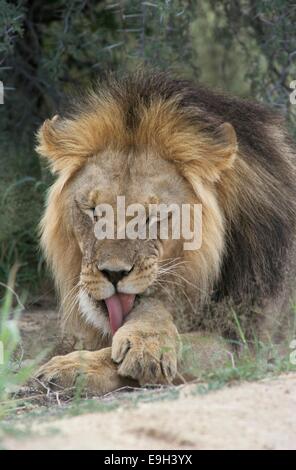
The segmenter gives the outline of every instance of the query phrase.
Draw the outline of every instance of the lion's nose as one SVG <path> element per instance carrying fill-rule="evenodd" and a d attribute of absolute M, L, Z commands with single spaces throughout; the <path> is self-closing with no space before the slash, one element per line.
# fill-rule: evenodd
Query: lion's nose
<path fill-rule="evenodd" d="M 114 286 L 116 286 L 119 281 L 129 273 L 129 271 L 123 270 L 117 271 L 115 270 L 105 269 L 101 271 Z"/>

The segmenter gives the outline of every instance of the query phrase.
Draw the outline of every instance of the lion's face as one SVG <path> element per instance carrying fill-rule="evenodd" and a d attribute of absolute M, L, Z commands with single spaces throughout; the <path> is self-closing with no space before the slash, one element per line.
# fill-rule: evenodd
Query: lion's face
<path fill-rule="evenodd" d="M 182 256 L 183 245 L 182 240 L 172 239 L 169 232 L 169 238 L 146 239 L 98 239 L 95 234 L 95 226 L 97 219 L 95 208 L 103 203 L 113 207 L 115 231 L 119 222 L 116 217 L 118 196 L 124 196 L 126 208 L 132 204 L 140 204 L 147 209 L 147 217 L 144 222 L 149 225 L 148 204 L 192 204 L 198 202 L 195 193 L 189 184 L 178 172 L 174 164 L 160 158 L 152 153 L 145 153 L 138 155 L 128 155 L 110 150 L 92 158 L 80 171 L 68 186 L 66 211 L 69 226 L 74 235 L 81 252 L 82 257 L 79 287 L 79 304 L 83 315 L 94 325 L 106 332 L 110 332 L 110 323 L 113 332 L 121 325 L 123 318 L 133 307 L 136 295 L 144 295 L 159 285 L 158 277 L 163 261 Z M 127 214 L 125 222 L 131 219 Z"/>
<path fill-rule="evenodd" d="M 87 94 L 68 115 L 55 117 L 45 122 L 38 132 L 38 152 L 47 159 L 57 178 L 50 191 L 41 225 L 41 243 L 52 270 L 61 297 L 64 326 L 75 331 L 87 323 L 95 333 L 116 331 L 128 313 L 137 308 L 138 297 L 152 294 L 155 298 L 167 292 L 165 302 L 176 305 L 175 300 L 188 304 L 190 309 L 207 296 L 219 274 L 225 243 L 225 210 L 232 214 L 231 194 L 234 180 L 232 176 L 237 150 L 236 134 L 231 124 L 209 116 L 194 104 L 190 105 L 180 89 L 171 95 L 177 82 L 168 82 L 167 92 L 159 90 L 156 81 L 143 78 L 134 80 L 135 88 L 128 82 L 112 83 Z M 169 238 L 121 239 L 116 238 L 101 240 L 95 236 L 96 216 L 94 209 L 100 204 L 108 204 L 116 215 L 117 196 L 124 196 L 126 208 L 135 203 L 145 207 L 149 204 L 202 204 L 202 247 L 189 251 L 183 251 L 184 240 Z M 167 274 L 171 261 L 178 262 L 178 278 L 169 279 Z"/>

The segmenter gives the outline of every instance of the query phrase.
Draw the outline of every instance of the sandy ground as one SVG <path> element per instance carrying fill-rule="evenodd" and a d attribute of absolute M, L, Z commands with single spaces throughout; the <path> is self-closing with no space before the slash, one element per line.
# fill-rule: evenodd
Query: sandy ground
<path fill-rule="evenodd" d="M 157 401 L 135 405 L 124 405 L 110 412 L 86 414 L 78 416 L 41 422 L 38 420 L 32 427 L 32 433 L 26 438 L 19 439 L 11 437 L 5 439 L 3 445 L 9 449 L 190 449 L 296 449 L 296 373 L 254 383 L 246 383 L 229 387 L 203 395 L 197 395 L 193 393 L 196 386 L 188 385 L 181 389 L 180 398 L 173 400 Z M 48 311 L 45 315 L 49 323 L 54 322 L 54 318 Z M 26 333 L 30 336 L 30 329 L 27 324 Z"/>
<path fill-rule="evenodd" d="M 9 438 L 4 441 L 5 448 L 14 449 L 141 449 L 296 449 L 296 374 L 288 374 L 275 379 L 229 387 L 203 396 L 192 396 L 192 386 L 185 386 L 179 399 L 140 404 L 136 407 L 123 407 L 110 412 L 89 414 L 33 425 L 33 434 L 29 437 L 21 440 Z"/>

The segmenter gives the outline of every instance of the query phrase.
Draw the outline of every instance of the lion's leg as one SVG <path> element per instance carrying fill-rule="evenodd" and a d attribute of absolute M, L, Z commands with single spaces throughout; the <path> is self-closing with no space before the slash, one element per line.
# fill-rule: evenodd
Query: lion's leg
<path fill-rule="evenodd" d="M 231 346 L 221 337 L 211 334 L 207 334 L 203 332 L 180 334 L 181 342 L 181 351 L 178 362 L 178 369 L 174 384 L 177 384 L 196 379 L 202 377 L 203 374 L 220 367 L 226 366 L 231 364 L 232 356 Z"/>
<path fill-rule="evenodd" d="M 78 351 L 62 356 L 55 356 L 40 368 L 35 375 L 36 379 L 46 386 L 53 387 L 59 390 L 68 389 L 73 387 L 78 384 L 79 378 L 79 385 L 82 389 L 95 394 L 104 394 L 125 386 L 134 386 L 138 385 L 135 381 L 121 376 L 117 372 L 118 366 L 111 360 L 111 348 L 105 348 L 98 351 Z"/>
<path fill-rule="evenodd" d="M 177 372 L 177 362 L 180 345 L 179 335 L 176 327 L 170 314 L 161 302 L 154 299 L 147 298 L 142 300 L 132 311 L 128 316 L 125 323 L 116 333 L 113 338 L 112 347 L 112 358 L 118 365 L 118 373 L 124 377 L 130 377 L 138 380 L 141 385 L 148 384 L 154 384 L 171 383 L 175 377 Z"/>

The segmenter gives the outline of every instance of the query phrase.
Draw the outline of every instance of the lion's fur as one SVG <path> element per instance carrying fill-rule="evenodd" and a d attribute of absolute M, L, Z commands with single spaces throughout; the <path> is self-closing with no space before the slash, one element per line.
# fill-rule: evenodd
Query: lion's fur
<path fill-rule="evenodd" d="M 38 152 L 47 158 L 57 179 L 50 190 L 46 210 L 41 224 L 42 246 L 53 271 L 64 305 L 70 307 L 75 291 L 69 292 L 80 273 L 81 255 L 77 243 L 64 223 L 67 189 L 73 177 L 96 155 L 107 150 L 134 155 L 148 149 L 163 158 L 174 162 L 180 172 L 190 183 L 203 207 L 203 245 L 199 251 L 184 253 L 184 258 L 192 262 L 197 272 L 196 281 L 207 295 L 201 300 L 206 306 L 204 318 L 215 316 L 220 304 L 232 305 L 236 308 L 265 305 L 266 299 L 273 303 L 280 294 L 291 261 L 295 229 L 296 200 L 295 149 L 286 133 L 281 117 L 261 105 L 216 93 L 182 80 L 173 80 L 165 74 L 145 72 L 118 79 L 111 78 L 97 85 L 82 97 L 75 99 L 66 113 L 44 123 L 38 134 Z M 215 324 L 223 323 L 224 309 Z M 204 323 L 189 320 L 188 324 L 198 325 Z M 77 311 L 76 320 L 83 323 Z"/>

